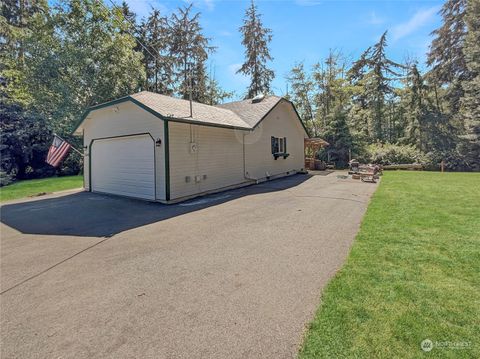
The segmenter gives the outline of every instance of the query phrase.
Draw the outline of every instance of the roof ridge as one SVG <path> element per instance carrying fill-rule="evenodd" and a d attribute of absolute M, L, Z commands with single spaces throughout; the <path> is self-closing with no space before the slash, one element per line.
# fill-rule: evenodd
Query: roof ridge
<path fill-rule="evenodd" d="M 225 105 L 227 105 L 251 101 L 253 100 L 253 98 L 250 98 L 246 99 L 240 100 L 228 102 L 216 105 L 212 105 L 216 107 L 221 107 Z M 279 96 L 274 94 L 272 95 L 266 95 L 264 99 L 261 101 L 255 103 L 260 103 L 264 101 L 265 99 L 273 97 L 280 99 L 284 98 L 283 96 Z"/>

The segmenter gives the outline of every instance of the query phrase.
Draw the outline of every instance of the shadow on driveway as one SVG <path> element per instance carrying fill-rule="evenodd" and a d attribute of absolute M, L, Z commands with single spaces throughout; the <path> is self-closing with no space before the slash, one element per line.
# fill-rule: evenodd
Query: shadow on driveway
<path fill-rule="evenodd" d="M 88 192 L 82 192 L 59 197 L 5 205 L 1 206 L 1 222 L 25 234 L 61 235 L 97 237 L 109 237 L 124 231 L 139 227 L 226 202 L 238 198 L 250 195 L 284 190 L 296 186 L 309 179 L 311 175 L 301 175 L 296 175 L 260 184 L 201 197 L 177 204 L 168 205 Z"/>

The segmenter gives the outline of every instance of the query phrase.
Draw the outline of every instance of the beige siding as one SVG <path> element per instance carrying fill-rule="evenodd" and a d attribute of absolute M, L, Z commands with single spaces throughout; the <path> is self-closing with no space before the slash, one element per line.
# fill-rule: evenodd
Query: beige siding
<path fill-rule="evenodd" d="M 253 132 L 206 126 L 169 122 L 170 186 L 170 199 L 176 199 L 248 182 L 247 176 L 251 179 L 260 179 L 302 169 L 304 165 L 304 156 L 303 139 L 305 134 L 292 106 L 287 103 L 280 103 Z M 89 146 L 94 139 L 149 133 L 155 140 L 162 139 L 162 145 L 155 148 L 156 182 L 156 200 L 165 200 L 165 155 L 164 122 L 131 102 L 127 102 L 93 111 L 84 124 L 85 165 L 85 188 L 89 190 Z M 287 138 L 287 150 L 289 157 L 275 160 L 271 153 L 271 136 Z M 191 143 L 196 143 L 197 151 L 191 151 Z"/>
<path fill-rule="evenodd" d="M 164 124 L 162 120 L 158 118 L 134 104 L 130 102 L 125 102 L 91 112 L 84 125 L 84 136 L 85 156 L 84 176 L 86 189 L 90 189 L 89 178 L 89 146 L 92 140 L 95 139 L 144 133 L 149 133 L 156 141 L 159 137 L 162 141 L 161 146 L 155 148 L 156 186 L 156 198 L 160 200 L 165 200 L 165 188 L 164 137 Z"/>
<path fill-rule="evenodd" d="M 283 102 L 276 106 L 254 131 L 245 136 L 246 170 L 248 178 L 262 179 L 268 176 L 273 176 L 285 173 L 291 171 L 298 171 L 304 167 L 304 138 L 306 135 L 291 104 Z M 271 137 L 287 137 L 287 151 L 290 155 L 285 159 L 281 157 L 275 160 L 271 152 Z"/>
<path fill-rule="evenodd" d="M 245 181 L 243 174 L 243 133 L 228 129 L 169 122 L 170 185 L 171 199 L 179 198 L 238 184 Z M 191 143 L 195 143 L 198 147 L 196 152 L 191 152 Z M 189 183 L 185 178 L 189 176 Z"/>

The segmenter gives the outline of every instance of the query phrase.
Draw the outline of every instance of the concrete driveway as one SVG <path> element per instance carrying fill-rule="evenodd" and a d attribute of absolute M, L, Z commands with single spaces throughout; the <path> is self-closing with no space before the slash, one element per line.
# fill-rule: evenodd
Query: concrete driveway
<path fill-rule="evenodd" d="M 169 206 L 83 192 L 57 195 L 2 205 L 1 213 L 1 358 L 292 358 L 296 356 L 303 334 L 319 303 L 321 290 L 344 262 L 370 198 L 377 185 L 337 178 L 338 172 L 325 176 L 300 175 Z"/>

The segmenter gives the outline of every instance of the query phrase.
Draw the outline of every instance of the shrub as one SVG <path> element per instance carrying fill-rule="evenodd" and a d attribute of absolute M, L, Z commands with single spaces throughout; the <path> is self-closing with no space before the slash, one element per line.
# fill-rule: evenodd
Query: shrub
<path fill-rule="evenodd" d="M 0 187 L 5 186 L 13 182 L 14 180 L 13 176 L 10 174 L 2 170 L 0 170 Z"/>
<path fill-rule="evenodd" d="M 366 163 L 372 163 L 384 165 L 399 164 L 421 164 L 425 165 L 429 163 L 429 157 L 411 145 L 383 144 L 378 144 L 373 144 L 366 146 L 364 153 L 358 157 L 358 161 Z"/>
<path fill-rule="evenodd" d="M 46 157 L 53 138 L 53 134 L 47 125 L 47 121 L 41 116 L 37 114 L 26 110 L 18 104 L 8 104 L 2 102 L 0 108 L 0 169 L 1 173 L 0 180 L 1 185 L 5 185 L 17 179 L 27 179 L 47 177 L 57 174 L 62 175 L 71 175 L 78 174 L 81 169 L 81 156 L 75 153 L 70 153 L 59 169 L 54 168 L 45 162 Z M 81 140 L 70 138 L 67 140 L 74 145 Z"/>
<path fill-rule="evenodd" d="M 0 167 L 3 172 L 13 179 L 26 179 L 35 177 L 37 172 L 49 171 L 49 166 L 45 163 L 45 159 L 52 136 L 44 118 L 36 114 L 27 112 L 20 105 L 2 103 L 0 111 L 1 148 L 0 146 L 1 160 Z M 55 172 L 50 170 L 52 174 Z"/>
<path fill-rule="evenodd" d="M 67 156 L 61 164 L 59 168 L 58 169 L 58 175 L 61 176 L 65 176 L 78 175 L 80 172 L 81 174 L 83 159 L 79 154 L 72 150 L 71 149 L 69 153 Z M 74 145 L 73 142 L 72 145 Z"/>
<path fill-rule="evenodd" d="M 452 150 L 448 151 L 436 151 L 427 153 L 428 161 L 424 169 L 431 170 L 439 170 L 441 161 L 444 161 L 445 170 L 452 171 L 471 171 L 472 169 L 467 162 L 463 156 L 456 150 Z"/>

